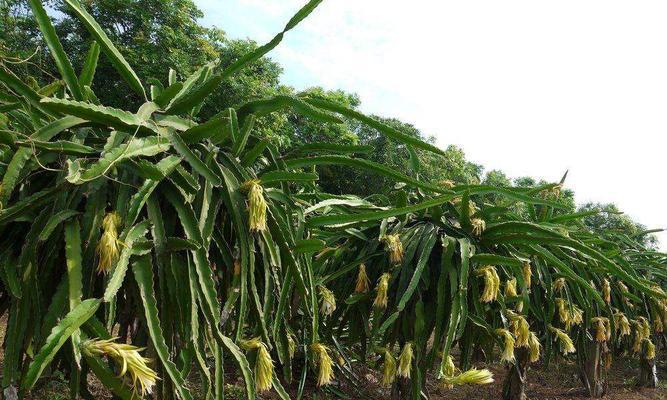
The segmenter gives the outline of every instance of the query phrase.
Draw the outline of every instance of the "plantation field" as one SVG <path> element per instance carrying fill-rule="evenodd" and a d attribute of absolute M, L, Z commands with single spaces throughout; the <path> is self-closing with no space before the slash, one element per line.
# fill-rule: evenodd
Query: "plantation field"
<path fill-rule="evenodd" d="M 214 56 L 145 69 L 160 32 L 122 36 L 128 30 L 104 9 L 107 2 L 58 1 L 67 21 L 56 23 L 41 0 L 19 1 L 20 23 L 34 27 L 34 42 L 46 47 L 50 74 L 14 54 L 0 58 L 0 327 L 2 331 L 1 386 L 9 399 L 68 399 L 176 400 L 369 398 L 386 400 L 491 399 L 664 398 L 667 316 L 667 254 L 659 252 L 651 230 L 622 217 L 613 207 L 576 207 L 573 192 L 565 187 L 568 172 L 555 182 L 530 179 L 510 180 L 477 169 L 452 148 L 444 150 L 402 123 L 360 113 L 355 96 L 316 89 L 295 94 L 288 88 L 256 92 L 252 81 L 274 66 L 264 57 L 317 8 L 322 0 L 308 0 L 266 44 L 224 42 L 221 32 L 198 30 L 192 14 L 167 1 L 145 0 L 170 17 L 186 21 Z M 127 49 L 148 36 L 148 49 Z M 125 0 L 126 6 L 139 7 L 145 2 Z"/>

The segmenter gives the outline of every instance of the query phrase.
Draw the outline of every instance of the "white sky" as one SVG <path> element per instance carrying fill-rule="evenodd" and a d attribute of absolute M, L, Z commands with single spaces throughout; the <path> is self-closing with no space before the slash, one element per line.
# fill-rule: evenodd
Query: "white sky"
<path fill-rule="evenodd" d="M 329 89 L 339 88 L 360 94 L 363 111 L 396 118 L 416 125 L 425 135 L 434 135 L 442 148 L 452 143 L 464 149 L 469 160 L 484 165 L 487 170 L 500 169 L 513 177 L 528 175 L 555 181 L 569 168 L 566 186 L 575 190 L 579 204 L 588 201 L 615 202 L 623 211 L 650 228 L 667 227 L 667 187 L 665 183 L 667 138 L 667 1 L 525 1 L 325 0 L 308 19 L 289 33 L 271 56 L 285 68 L 284 82 L 299 88 L 322 86 Z M 273 37 L 306 0 L 195 0 L 206 16 L 202 22 L 225 29 L 231 37 L 249 37 L 262 43 Z M 667 250 L 667 233 L 661 233 L 662 250 Z"/>

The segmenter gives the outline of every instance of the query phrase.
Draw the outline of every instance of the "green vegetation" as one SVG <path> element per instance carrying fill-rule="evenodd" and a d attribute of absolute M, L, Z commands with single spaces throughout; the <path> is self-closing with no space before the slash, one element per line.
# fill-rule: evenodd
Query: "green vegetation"
<path fill-rule="evenodd" d="M 520 178 L 513 183 L 499 170 L 485 174 L 453 146 L 441 151 L 412 127 L 396 120 L 361 115 L 357 96 L 314 89 L 299 93 L 278 84 L 279 66 L 264 57 L 321 2 L 310 0 L 272 41 L 264 45 L 226 39 L 223 33 L 196 25 L 197 11 L 190 1 L 108 1 L 85 4 L 70 0 L 52 5 L 65 15 L 55 26 L 40 0 L 29 0 L 30 14 L 8 17 L 27 3 L 9 1 L 5 20 L 26 29 L 4 29 L 0 78 L 0 203 L 0 311 L 7 316 L 2 388 L 26 396 L 48 369 L 66 372 L 71 396 L 90 398 L 87 376 L 92 373 L 118 398 L 148 397 L 153 390 L 159 398 L 193 399 L 193 375 L 205 398 L 223 399 L 229 391 L 224 368 L 229 366 L 243 381 L 243 395 L 249 399 L 269 390 L 282 399 L 301 398 L 307 385 L 333 396 L 364 385 L 356 367 L 366 365 L 381 372 L 395 399 L 420 398 L 429 372 L 445 386 L 492 383 L 491 372 L 474 368 L 477 360 L 501 360 L 511 367 L 504 388 L 505 399 L 523 399 L 528 364 L 565 357 L 578 360 L 583 384 L 593 398 L 606 393 L 605 374 L 615 357 L 637 356 L 640 360 L 639 383 L 655 387 L 656 344 L 664 342 L 663 327 L 667 323 L 666 254 L 656 252 L 649 232 L 616 212 L 613 206 L 575 208 L 572 194 L 563 185 Z M 32 56 L 28 46 L 39 41 L 47 46 Z"/>

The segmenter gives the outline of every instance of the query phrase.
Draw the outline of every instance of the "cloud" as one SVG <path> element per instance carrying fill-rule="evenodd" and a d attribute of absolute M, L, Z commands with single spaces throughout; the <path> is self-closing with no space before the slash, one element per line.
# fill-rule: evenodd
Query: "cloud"
<path fill-rule="evenodd" d="M 513 176 L 531 175 L 555 181 L 569 168 L 568 186 L 574 189 L 580 202 L 589 201 L 615 202 L 632 217 L 651 227 L 667 227 L 667 211 L 662 204 L 667 196 L 664 180 L 667 121 L 667 53 L 661 51 L 667 30 L 662 18 L 667 12 L 667 3 L 656 1 L 636 2 L 567 0 L 555 3 L 528 1 L 501 2 L 488 0 L 465 2 L 373 0 L 325 0 L 309 18 L 288 35 L 271 56 L 285 66 L 285 82 L 300 88 L 316 85 L 359 93 L 364 111 L 403 119 L 419 127 L 426 135 L 435 135 L 441 147 L 452 143 L 464 148 L 469 158 L 491 169 L 501 169 Z M 243 0 L 220 2 L 200 0 L 198 4 L 209 14 L 219 15 L 220 25 L 234 35 L 268 41 L 305 1 Z M 662 234 L 663 249 L 667 249 L 667 234 Z"/>

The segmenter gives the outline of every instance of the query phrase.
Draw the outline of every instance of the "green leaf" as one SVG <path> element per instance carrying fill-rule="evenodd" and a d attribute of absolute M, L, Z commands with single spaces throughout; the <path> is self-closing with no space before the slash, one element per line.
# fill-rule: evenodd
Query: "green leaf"
<path fill-rule="evenodd" d="M 364 221 L 372 221 L 381 220 L 387 218 L 399 216 L 437 206 L 449 201 L 455 196 L 452 195 L 444 195 L 415 205 L 385 210 L 350 214 L 327 215 L 312 217 L 307 221 L 307 225 L 311 227 L 339 225 Z"/>
<path fill-rule="evenodd" d="M 99 57 L 100 51 L 100 47 L 98 43 L 94 40 L 93 40 L 87 54 L 86 59 L 79 78 L 80 85 L 83 87 L 88 86 L 88 87 L 92 86 L 93 79 L 95 74 Z"/>
<path fill-rule="evenodd" d="M 115 68 L 132 89 L 145 99 L 146 95 L 143 87 L 138 77 L 127 62 L 108 37 L 101 27 L 83 7 L 77 0 L 64 0 L 94 38 L 110 61 Z"/>
<path fill-rule="evenodd" d="M 44 39 L 48 46 L 51 54 L 60 73 L 73 96 L 77 100 L 83 100 L 83 94 L 76 75 L 68 57 L 65 53 L 57 34 L 45 10 L 42 5 L 41 0 L 29 0 L 30 7 L 43 35 Z"/>
<path fill-rule="evenodd" d="M 21 385 L 23 389 L 28 389 L 32 388 L 43 371 L 53 359 L 57 352 L 72 334 L 96 312 L 101 303 L 101 299 L 87 299 L 82 302 L 72 310 L 54 327 L 43 346 L 30 364 L 24 377 Z"/>
<path fill-rule="evenodd" d="M 108 126 L 132 132 L 139 130 L 147 134 L 157 133 L 157 128 L 151 124 L 134 114 L 115 108 L 97 105 L 90 103 L 49 97 L 41 99 L 41 104 L 48 109 L 54 111 L 78 117 L 97 124 Z"/>
<path fill-rule="evenodd" d="M 169 132 L 167 136 L 169 140 L 179 154 L 181 154 L 184 158 L 192 167 L 192 168 L 203 176 L 215 186 L 220 186 L 221 182 L 221 178 L 217 175 L 192 151 L 180 136 L 173 132 Z"/>
<path fill-rule="evenodd" d="M 153 136 L 145 138 L 131 138 L 127 143 L 114 147 L 95 163 L 85 170 L 81 170 L 78 160 L 73 163 L 80 167 L 71 171 L 67 178 L 69 182 L 79 185 L 96 179 L 103 176 L 118 163 L 128 159 L 144 156 L 153 156 L 168 150 L 170 146 L 166 138 L 158 136 Z"/>
<path fill-rule="evenodd" d="M 153 282 L 152 264 L 149 256 L 143 256 L 138 258 L 133 264 L 133 270 L 136 282 L 138 284 L 148 331 L 157 354 L 163 366 L 174 386 L 179 398 L 183 400 L 188 400 L 193 398 L 190 392 L 185 386 L 184 380 L 176 366 L 170 359 L 169 350 L 166 344 L 158 314 L 157 302 L 154 291 Z"/>
<path fill-rule="evenodd" d="M 126 235 L 121 235 L 120 239 L 123 243 L 122 250 L 118 260 L 113 268 L 104 293 L 104 302 L 109 302 L 114 299 L 124 280 L 130 257 L 133 251 L 132 247 L 135 241 L 145 236 L 149 226 L 149 221 L 145 220 L 133 226 Z"/>

